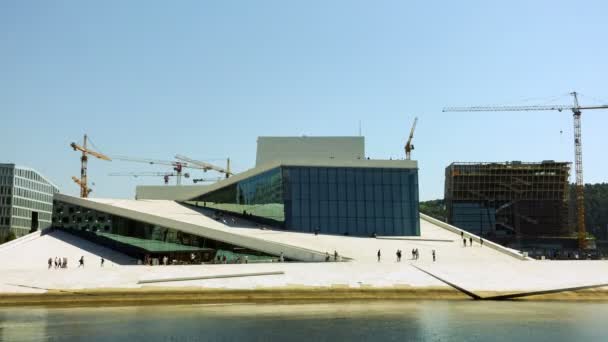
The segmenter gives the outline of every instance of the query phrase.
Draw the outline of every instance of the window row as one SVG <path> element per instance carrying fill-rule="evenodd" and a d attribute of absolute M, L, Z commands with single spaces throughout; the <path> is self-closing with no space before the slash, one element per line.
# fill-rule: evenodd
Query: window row
<path fill-rule="evenodd" d="M 31 227 L 31 219 L 18 218 L 14 217 L 12 220 L 11 228 L 21 228 L 30 229 Z"/>
<path fill-rule="evenodd" d="M 36 210 L 37 211 L 51 212 L 52 210 L 52 204 L 43 203 L 35 201 L 18 197 L 14 197 L 14 206 L 17 206 Z"/>
<path fill-rule="evenodd" d="M 8 186 L 0 186 L 0 195 L 11 195 L 12 193 L 12 187 Z"/>
<path fill-rule="evenodd" d="M 54 195 L 50 195 L 17 187 L 15 187 L 14 191 L 14 195 L 16 196 L 23 197 L 25 198 L 43 202 L 51 203 Z"/>
<path fill-rule="evenodd" d="M 345 167 L 339 168 L 309 167 L 286 167 L 284 173 L 286 180 L 291 183 L 318 183 L 325 184 L 332 183 L 367 184 L 381 185 L 379 184 L 389 185 L 412 184 L 417 182 L 416 178 L 417 170 L 413 169 L 397 169 L 375 168 L 349 168 Z"/>
<path fill-rule="evenodd" d="M 293 200 L 301 199 L 324 200 L 331 200 L 370 201 L 368 200 L 379 201 L 404 201 L 413 200 L 415 196 L 414 191 L 418 188 L 408 185 L 358 185 L 345 183 L 329 184 L 325 184 L 303 183 L 299 184 L 289 184 L 286 188 L 285 198 Z"/>
<path fill-rule="evenodd" d="M 15 184 L 13 185 L 20 187 L 41 192 L 49 194 L 52 194 L 58 191 L 56 188 L 50 185 L 43 183 L 17 177 L 15 179 Z"/>
<path fill-rule="evenodd" d="M 13 216 L 17 217 L 26 218 L 31 218 L 32 216 L 32 210 L 22 208 L 14 207 L 13 206 L 12 211 Z M 50 222 L 51 220 L 51 213 L 39 212 L 38 215 L 38 219 L 41 221 L 46 221 Z"/>
<path fill-rule="evenodd" d="M 0 176 L 12 176 L 13 174 L 13 168 L 11 167 L 4 167 L 0 166 Z"/>
<path fill-rule="evenodd" d="M 313 201 L 299 200 L 297 201 L 290 201 L 286 202 L 286 210 L 293 216 L 309 216 L 330 217 L 365 218 L 410 218 L 415 216 L 415 203 L 411 202 L 401 202 L 349 201 Z"/>
<path fill-rule="evenodd" d="M 13 178 L 10 176 L 0 176 L 0 185 L 5 185 L 12 186 L 13 182 Z"/>
<path fill-rule="evenodd" d="M 0 217 L 0 225 L 5 226 L 10 226 L 10 217 L 4 216 L 6 217 Z"/>
<path fill-rule="evenodd" d="M 366 218 L 365 219 L 355 218 L 347 218 L 331 217 L 327 218 L 319 217 L 293 217 L 289 222 L 292 227 L 296 230 L 308 232 L 313 232 L 316 230 L 321 233 L 336 234 L 346 234 L 356 236 L 369 236 L 373 234 L 382 235 L 416 235 L 416 227 L 408 225 L 408 221 L 400 219 Z"/>

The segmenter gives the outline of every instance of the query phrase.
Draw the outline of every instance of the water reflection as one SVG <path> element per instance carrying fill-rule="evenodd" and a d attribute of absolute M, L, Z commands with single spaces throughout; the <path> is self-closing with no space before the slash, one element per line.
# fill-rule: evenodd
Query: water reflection
<path fill-rule="evenodd" d="M 140 341 L 180 341 L 225 340 L 262 341 L 274 340 L 311 341 L 369 340 L 428 341 L 464 340 L 469 341 L 514 341 L 549 340 L 553 341 L 594 340 L 602 341 L 608 339 L 608 329 L 601 318 L 608 313 L 608 306 L 604 304 L 583 303 L 529 302 L 422 301 L 402 301 L 398 302 L 363 302 L 319 304 L 256 304 L 124 307 L 114 308 L 0 308 L 0 341 L 115 341 L 119 340 Z"/>

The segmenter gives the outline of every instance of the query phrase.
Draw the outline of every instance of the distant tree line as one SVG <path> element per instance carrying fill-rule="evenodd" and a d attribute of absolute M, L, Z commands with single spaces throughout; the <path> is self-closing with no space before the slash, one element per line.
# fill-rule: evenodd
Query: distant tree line
<path fill-rule="evenodd" d="M 594 236 L 596 238 L 602 240 L 608 240 L 608 183 L 598 183 L 596 184 L 585 184 L 584 190 L 585 196 L 585 224 L 587 232 Z M 576 216 L 577 212 L 576 199 L 576 188 L 573 183 L 570 187 L 569 198 L 570 196 L 569 209 L 570 225 L 575 228 L 576 225 Z"/>
<path fill-rule="evenodd" d="M 445 203 L 443 199 L 436 199 L 438 200 L 423 201 L 419 203 L 419 209 L 421 213 L 425 214 L 434 218 L 442 221 L 447 222 L 447 214 L 445 206 Z"/>

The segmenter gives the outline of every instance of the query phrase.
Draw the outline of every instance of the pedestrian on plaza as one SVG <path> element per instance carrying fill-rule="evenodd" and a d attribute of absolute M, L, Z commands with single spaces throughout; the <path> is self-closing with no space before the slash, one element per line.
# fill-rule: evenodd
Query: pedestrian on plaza
<path fill-rule="evenodd" d="M 433 262 L 437 261 L 436 260 L 436 253 L 434 249 L 432 251 Z"/>
<path fill-rule="evenodd" d="M 326 254 L 325 261 L 328 262 L 330 261 L 330 256 L 328 252 L 326 252 Z"/>
<path fill-rule="evenodd" d="M 483 240 L 480 236 L 480 247 L 484 246 L 483 245 Z"/>
<path fill-rule="evenodd" d="M 49 257 L 48 262 L 48 269 L 50 269 L 52 267 L 53 261 L 52 262 L 52 257 Z"/>
<path fill-rule="evenodd" d="M 79 266 L 77 267 L 83 267 L 84 269 L 84 256 L 80 256 L 82 257 L 79 259 Z"/>
<path fill-rule="evenodd" d="M 416 259 L 415 258 L 415 249 L 412 249 L 412 253 L 411 251 L 412 256 L 412 260 Z"/>
<path fill-rule="evenodd" d="M 473 241 L 472 237 L 469 237 L 469 243 L 472 248 L 472 246 Z"/>
<path fill-rule="evenodd" d="M 60 257 L 58 260 L 58 268 L 63 268 L 62 260 Z"/>
<path fill-rule="evenodd" d="M 337 262 L 338 260 L 338 253 L 335 249 L 334 254 L 334 261 Z"/>
<path fill-rule="evenodd" d="M 466 247 L 466 238 L 463 238 L 463 246 Z"/>
<path fill-rule="evenodd" d="M 60 263 L 60 265 L 62 268 L 66 268 L 66 270 L 68 265 L 68 261 L 67 257 L 63 257 L 63 263 Z M 61 257 L 60 260 L 61 262 Z"/>
<path fill-rule="evenodd" d="M 399 250 L 396 251 L 396 257 L 398 263 L 399 261 Z"/>
<path fill-rule="evenodd" d="M 461 238 L 464 239 L 464 233 L 465 232 L 461 231 Z"/>
<path fill-rule="evenodd" d="M 59 258 L 55 257 L 54 262 L 54 268 L 57 269 L 58 267 L 58 259 Z"/>
<path fill-rule="evenodd" d="M 381 253 L 380 248 L 377 253 L 377 259 L 379 263 L 381 259 Z"/>
<path fill-rule="evenodd" d="M 419 251 L 417 247 L 415 250 L 415 259 L 418 260 L 419 258 Z"/>
<path fill-rule="evenodd" d="M 104 267 L 104 263 L 105 261 L 103 257 L 101 257 L 101 260 L 100 267 Z"/>

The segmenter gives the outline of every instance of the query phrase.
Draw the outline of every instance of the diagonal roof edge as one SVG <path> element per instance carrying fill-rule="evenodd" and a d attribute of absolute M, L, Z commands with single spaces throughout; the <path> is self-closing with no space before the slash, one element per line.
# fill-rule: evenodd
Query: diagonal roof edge
<path fill-rule="evenodd" d="M 187 233 L 235 245 L 253 249 L 273 255 L 278 255 L 282 252 L 287 258 L 302 261 L 325 261 L 325 252 L 317 251 L 301 247 L 262 239 L 231 232 L 219 222 L 213 221 L 211 222 L 218 227 L 213 227 L 189 222 L 161 215 L 151 210 L 152 213 L 141 210 L 137 210 L 120 206 L 120 203 L 124 203 L 129 202 L 136 203 L 140 206 L 147 202 L 151 204 L 163 204 L 163 201 L 168 206 L 177 205 L 183 207 L 178 202 L 166 200 L 142 200 L 138 201 L 132 200 L 98 200 L 85 199 L 56 193 L 54 199 L 60 201 L 114 215 L 178 230 Z M 206 218 L 203 214 L 199 214 Z"/>

